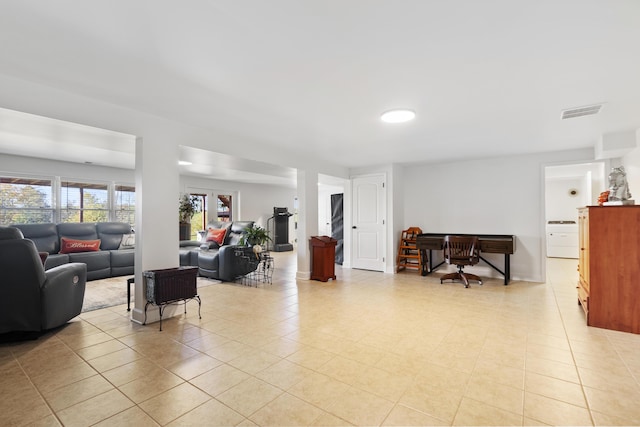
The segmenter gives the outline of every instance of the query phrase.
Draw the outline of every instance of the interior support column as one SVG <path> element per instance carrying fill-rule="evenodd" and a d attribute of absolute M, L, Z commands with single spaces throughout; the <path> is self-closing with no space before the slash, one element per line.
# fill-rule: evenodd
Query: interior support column
<path fill-rule="evenodd" d="M 179 172 L 178 165 L 179 147 L 175 142 L 161 135 L 145 135 L 136 139 L 136 165 L 135 174 L 136 196 L 135 225 L 136 242 L 135 257 L 135 306 L 132 312 L 132 320 L 138 323 L 144 322 L 145 299 L 142 272 L 148 270 L 177 267 L 179 263 L 178 224 L 177 214 L 179 191 Z M 147 314 L 147 323 L 159 320 L 158 309 L 150 309 Z M 163 318 L 171 317 L 172 313 L 167 311 Z M 123 277 L 123 290 L 125 281 Z"/>
<path fill-rule="evenodd" d="M 298 214 L 297 243 L 297 279 L 309 280 L 311 273 L 311 260 L 309 242 L 311 236 L 317 235 L 318 231 L 318 172 L 298 169 L 297 174 L 297 189 L 299 209 Z"/>

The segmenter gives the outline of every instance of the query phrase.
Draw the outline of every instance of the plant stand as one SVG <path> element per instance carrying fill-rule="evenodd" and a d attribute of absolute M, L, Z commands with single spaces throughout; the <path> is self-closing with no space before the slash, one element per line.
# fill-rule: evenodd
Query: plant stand
<path fill-rule="evenodd" d="M 256 288 L 259 283 L 267 283 L 272 284 L 272 279 L 274 268 L 274 258 L 269 255 L 269 252 L 263 252 L 259 254 L 257 268 L 252 272 L 245 276 L 247 281 L 250 286 L 255 283 Z"/>

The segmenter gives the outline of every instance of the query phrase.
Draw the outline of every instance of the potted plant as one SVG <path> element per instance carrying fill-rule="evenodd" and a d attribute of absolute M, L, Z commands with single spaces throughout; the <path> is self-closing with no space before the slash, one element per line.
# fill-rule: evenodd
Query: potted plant
<path fill-rule="evenodd" d="M 197 196 L 191 196 L 188 194 L 183 194 L 179 200 L 179 221 L 180 229 L 179 227 L 180 240 L 189 240 L 191 235 L 191 227 L 190 222 L 195 213 L 198 206 L 198 200 Z"/>
<path fill-rule="evenodd" d="M 272 241 L 266 229 L 254 224 L 253 226 L 246 229 L 240 241 L 240 245 L 244 245 L 259 246 L 264 245 L 268 241 Z"/>

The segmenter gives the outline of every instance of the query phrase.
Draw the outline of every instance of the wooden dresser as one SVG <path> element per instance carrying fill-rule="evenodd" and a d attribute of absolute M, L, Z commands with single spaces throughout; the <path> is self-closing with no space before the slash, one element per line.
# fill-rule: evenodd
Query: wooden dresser
<path fill-rule="evenodd" d="M 578 301 L 582 306 L 587 316 L 587 324 L 591 326 L 640 334 L 640 204 L 630 206 L 590 206 L 579 209 L 579 241 L 580 249 L 578 265 L 579 272 Z"/>

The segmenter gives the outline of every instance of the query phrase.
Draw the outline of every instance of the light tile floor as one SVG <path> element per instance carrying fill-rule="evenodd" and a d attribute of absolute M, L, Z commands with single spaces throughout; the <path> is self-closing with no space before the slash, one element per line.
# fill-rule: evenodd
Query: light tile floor
<path fill-rule="evenodd" d="M 513 282 L 505 288 L 500 280 L 488 280 L 482 285 L 439 284 L 438 276 L 421 277 L 415 272 L 392 274 L 336 268 L 336 282 L 296 281 L 294 253 L 277 253 L 273 285 L 251 287 L 229 283 L 201 287 L 202 319 L 197 318 L 196 302 L 189 302 L 188 313 L 164 321 L 162 333 L 156 324 L 141 326 L 130 322 L 124 305 L 85 313 L 66 326 L 33 341 L 0 345 L 0 425 L 71 426 L 305 425 L 640 425 L 640 336 L 588 327 L 576 296 L 576 260 L 549 259 L 547 283 Z"/>

